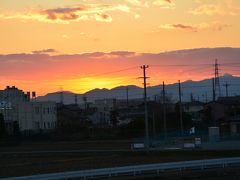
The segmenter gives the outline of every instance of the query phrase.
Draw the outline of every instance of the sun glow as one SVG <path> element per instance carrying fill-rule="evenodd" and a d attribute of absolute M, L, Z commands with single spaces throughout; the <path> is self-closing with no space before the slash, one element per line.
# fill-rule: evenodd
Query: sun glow
<path fill-rule="evenodd" d="M 49 92 L 58 91 L 61 85 L 65 90 L 81 93 L 97 88 L 111 88 L 121 85 L 132 84 L 142 86 L 142 79 L 136 79 L 142 76 L 142 71 L 139 67 L 144 64 L 148 65 L 155 64 L 179 64 L 204 62 L 205 63 L 213 62 L 216 57 L 222 62 L 235 61 L 239 56 L 232 56 L 233 52 L 228 48 L 229 55 L 223 58 L 224 50 L 205 56 L 206 52 L 194 56 L 194 51 L 183 51 L 179 54 L 177 50 L 186 49 L 226 47 L 240 47 L 240 40 L 238 35 L 240 27 L 239 19 L 240 13 L 240 0 L 206 0 L 202 1 L 196 0 L 192 1 L 188 0 L 132 0 L 116 1 L 106 0 L 102 1 L 96 0 L 87 1 L 83 0 L 77 2 L 64 0 L 55 1 L 27 0 L 18 1 L 14 0 L 0 0 L 0 37 L 1 41 L 0 48 L 0 83 L 1 89 L 8 85 L 14 85 L 26 91 L 36 91 L 42 95 Z M 176 67 L 156 68 L 150 67 L 147 72 L 149 77 L 148 82 L 150 86 L 161 84 L 163 80 L 167 83 L 175 83 L 179 78 L 183 81 L 188 79 L 199 80 L 212 75 L 213 68 L 192 70 Z M 97 74 L 102 74 L 136 66 L 137 69 L 111 74 L 95 76 Z M 235 70 L 227 73 L 236 74 Z"/>

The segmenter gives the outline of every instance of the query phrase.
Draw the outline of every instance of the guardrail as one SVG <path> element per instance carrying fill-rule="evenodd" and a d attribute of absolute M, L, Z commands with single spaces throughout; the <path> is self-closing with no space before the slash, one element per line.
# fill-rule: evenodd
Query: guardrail
<path fill-rule="evenodd" d="M 56 173 L 45 174 L 19 177 L 5 178 L 2 180 L 27 180 L 31 179 L 42 180 L 49 179 L 53 180 L 60 179 L 83 178 L 84 179 L 103 177 L 110 177 L 114 176 L 114 177 L 126 175 L 134 175 L 139 174 L 150 173 L 148 172 L 159 174 L 159 173 L 171 170 L 175 170 L 179 171 L 191 169 L 197 170 L 201 170 L 213 168 L 224 168 L 230 166 L 240 166 L 240 157 L 237 157 L 233 158 L 212 159 L 204 160 L 200 160 L 188 161 L 176 162 L 164 163 L 152 164 L 142 165 L 130 166 L 110 168 L 106 168 L 89 170 L 72 171 L 68 172 Z"/>

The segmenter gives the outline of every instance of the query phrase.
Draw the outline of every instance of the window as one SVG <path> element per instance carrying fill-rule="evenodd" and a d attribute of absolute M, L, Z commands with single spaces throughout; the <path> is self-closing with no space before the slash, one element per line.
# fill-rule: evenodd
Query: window
<path fill-rule="evenodd" d="M 36 128 L 39 129 L 40 129 L 40 123 L 38 122 L 36 122 Z"/>
<path fill-rule="evenodd" d="M 39 114 L 40 110 L 40 108 L 39 107 L 35 107 L 35 113 L 38 114 Z"/>

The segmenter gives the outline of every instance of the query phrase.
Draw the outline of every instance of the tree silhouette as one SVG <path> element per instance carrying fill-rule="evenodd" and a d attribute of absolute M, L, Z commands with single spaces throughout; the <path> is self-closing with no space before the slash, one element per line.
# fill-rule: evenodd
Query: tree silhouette
<path fill-rule="evenodd" d="M 6 134 L 6 129 L 3 115 L 1 113 L 0 116 L 0 138 L 3 138 Z"/>
<path fill-rule="evenodd" d="M 13 135 L 14 137 L 18 137 L 20 135 L 20 131 L 19 124 L 17 121 L 14 121 L 13 126 Z"/>

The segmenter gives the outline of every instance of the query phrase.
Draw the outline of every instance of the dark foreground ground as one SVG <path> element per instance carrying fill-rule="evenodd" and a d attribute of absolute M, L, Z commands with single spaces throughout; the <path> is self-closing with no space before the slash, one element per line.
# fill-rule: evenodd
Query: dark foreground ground
<path fill-rule="evenodd" d="M 240 178 L 240 173 L 239 171 L 240 169 L 236 169 L 232 168 L 234 169 L 224 169 L 213 170 L 205 172 L 185 172 L 181 174 L 176 174 L 164 175 L 156 177 L 146 177 L 138 178 L 136 179 L 142 180 L 146 179 L 147 180 L 160 180 L 158 179 L 165 180 L 239 180 Z"/>
<path fill-rule="evenodd" d="M 220 151 L 190 151 L 192 150 L 184 151 L 173 151 L 151 152 L 150 153 L 125 151 L 123 150 L 129 150 L 129 142 L 125 141 L 93 141 L 91 142 L 61 142 L 29 143 L 25 143 L 18 146 L 8 147 L 0 147 L 0 177 L 8 177 L 38 174 L 56 172 L 70 171 L 86 169 L 92 169 L 108 167 L 112 167 L 132 165 L 136 165 L 152 163 L 156 163 L 181 161 L 213 158 L 232 157 L 240 156 L 240 150 Z M 227 176 L 233 175 L 237 176 L 233 173 L 238 173 L 240 170 L 235 170 Z M 87 150 L 102 150 L 100 151 L 95 151 L 87 152 Z M 221 178 L 225 178 L 221 174 L 217 179 Z M 178 176 L 174 176 L 170 178 L 178 178 Z M 240 173 L 237 175 L 240 180 Z M 216 170 L 214 174 L 219 173 Z M 82 152 L 77 150 L 85 150 Z M 154 178 L 159 180 L 159 177 Z M 186 179 L 187 177 L 180 177 Z M 166 177 L 162 178 L 166 180 Z M 234 177 L 230 179 L 234 180 Z M 221 169 L 220 173 L 222 173 Z M 121 151 L 114 151 L 119 150 Z"/>
<path fill-rule="evenodd" d="M 240 169 L 238 168 L 233 168 L 229 169 L 225 168 L 227 169 L 219 169 L 203 171 L 190 172 L 190 171 L 179 173 L 174 173 L 166 175 L 163 175 L 155 177 L 146 177 L 138 178 L 136 179 L 142 180 L 146 179 L 147 180 L 160 180 L 158 179 L 165 180 L 239 180 L 240 178 Z"/>

